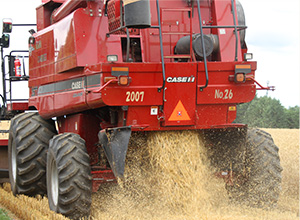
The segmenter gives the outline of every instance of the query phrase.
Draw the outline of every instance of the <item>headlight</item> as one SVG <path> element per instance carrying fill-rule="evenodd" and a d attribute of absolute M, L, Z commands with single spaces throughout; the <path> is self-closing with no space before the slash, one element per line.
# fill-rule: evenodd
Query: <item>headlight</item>
<path fill-rule="evenodd" d="M 245 53 L 244 55 L 244 59 L 245 61 L 250 60 L 254 59 L 253 58 L 253 54 L 251 53 Z"/>
<path fill-rule="evenodd" d="M 117 62 L 118 60 L 118 56 L 116 55 L 108 55 L 107 57 L 107 61 L 110 62 Z"/>

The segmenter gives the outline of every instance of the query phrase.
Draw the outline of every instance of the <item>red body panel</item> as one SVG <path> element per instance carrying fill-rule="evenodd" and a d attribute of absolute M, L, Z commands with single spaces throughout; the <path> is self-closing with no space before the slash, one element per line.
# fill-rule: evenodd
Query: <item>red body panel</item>
<path fill-rule="evenodd" d="M 5 139 L 1 139 L 0 142 L 0 146 L 4 147 L 2 146 L 7 147 L 8 145 L 8 139 L 3 140 Z"/>
<path fill-rule="evenodd" d="M 221 28 L 219 29 L 215 29 L 214 28 L 213 33 L 218 35 L 219 40 L 220 52 L 220 60 L 223 61 L 231 61 L 235 59 L 235 44 L 233 40 L 235 37 L 233 29 Z M 223 26 L 234 25 L 231 6 L 231 1 L 212 1 L 212 13 L 213 25 Z M 242 55 L 241 50 L 238 50 L 238 60 L 242 60 Z M 238 39 L 238 48 L 240 48 L 240 42 Z M 235 14 L 237 14 L 236 11 Z"/>
<path fill-rule="evenodd" d="M 29 110 L 28 109 L 28 102 L 16 102 L 12 103 L 9 103 L 7 106 L 7 110 L 10 111 L 16 110 L 21 111 Z"/>
<path fill-rule="evenodd" d="M 192 64 L 188 63 L 183 64 L 179 63 L 174 64 L 168 63 L 166 66 L 166 76 L 167 82 L 166 86 L 164 104 L 164 108 L 165 120 L 163 124 L 164 126 L 191 125 L 195 125 L 196 121 L 195 120 L 196 113 L 195 109 L 196 105 L 196 87 L 197 67 L 196 63 Z M 180 79 L 185 80 L 190 82 L 182 83 L 175 83 Z M 178 109 L 175 109 L 179 103 Z"/>

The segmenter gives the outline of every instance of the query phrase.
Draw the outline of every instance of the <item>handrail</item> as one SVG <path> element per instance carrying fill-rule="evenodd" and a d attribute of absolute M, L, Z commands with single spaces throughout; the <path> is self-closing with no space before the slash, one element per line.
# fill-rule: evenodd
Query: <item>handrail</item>
<path fill-rule="evenodd" d="M 29 53 L 29 50 L 13 50 L 11 51 L 10 51 L 9 55 L 6 55 L 3 60 L 3 82 L 4 98 L 6 102 L 19 101 L 28 101 L 28 99 L 13 99 L 12 96 L 12 81 L 17 80 L 24 80 L 28 81 L 29 77 L 30 76 L 25 76 L 24 62 L 22 63 L 23 67 L 24 75 L 20 77 L 15 77 L 9 76 L 8 80 L 6 77 L 5 62 L 5 58 L 12 57 L 12 54 L 15 53 Z M 9 89 L 10 90 L 6 91 L 7 89 L 6 85 L 6 81 L 9 81 Z M 21 56 L 24 58 L 28 58 L 30 56 Z M 6 94 L 9 94 L 9 99 L 8 99 Z"/>
<path fill-rule="evenodd" d="M 215 26 L 203 26 L 202 28 L 206 29 L 211 28 L 235 28 L 235 26 L 233 25 L 224 25 L 218 26 L 219 25 Z M 236 25 L 237 28 L 241 30 L 248 28 L 247 26 L 243 25 Z"/>
<path fill-rule="evenodd" d="M 204 57 L 203 55 L 204 60 L 205 72 L 206 81 L 205 85 L 200 87 L 200 91 L 204 91 L 202 90 L 207 87 L 209 82 L 208 71 L 206 55 L 206 53 L 204 39 L 202 24 L 202 20 L 200 8 L 200 4 L 199 0 L 197 0 L 197 6 L 198 12 L 199 24 L 200 28 L 201 40 L 203 53 Z"/>
<path fill-rule="evenodd" d="M 238 61 L 238 36 L 237 27 L 236 16 L 234 4 L 234 0 L 231 0 L 232 7 L 232 11 L 234 24 L 234 31 L 236 39 L 235 50 L 235 61 Z"/>
<path fill-rule="evenodd" d="M 158 88 L 159 93 L 162 89 L 165 94 L 165 89 L 164 91 L 166 81 L 165 72 L 165 70 L 164 56 L 163 47 L 162 37 L 161 22 L 161 18 L 160 13 L 159 0 L 156 0 L 157 11 L 158 21 L 159 34 L 160 42 L 160 49 L 161 55 L 162 69 L 163 79 L 163 83 L 162 87 Z"/>

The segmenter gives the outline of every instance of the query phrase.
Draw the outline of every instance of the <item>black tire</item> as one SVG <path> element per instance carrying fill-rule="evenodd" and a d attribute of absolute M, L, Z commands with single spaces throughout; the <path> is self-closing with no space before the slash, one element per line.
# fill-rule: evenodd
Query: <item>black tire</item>
<path fill-rule="evenodd" d="M 50 140 L 49 149 L 47 156 L 47 188 L 49 205 L 50 209 L 58 213 L 60 213 L 72 219 L 88 218 L 90 213 L 92 186 L 92 180 L 90 163 L 90 159 L 85 146 L 85 142 L 79 135 L 71 133 L 65 133 L 54 136 L 54 138 Z"/>
<path fill-rule="evenodd" d="M 277 203 L 281 189 L 281 175 L 282 169 L 278 152 L 278 148 L 275 144 L 270 134 L 258 129 L 249 129 L 247 135 L 245 158 L 245 168 L 243 176 L 245 180 L 243 184 L 236 184 L 233 186 L 228 186 L 227 188 L 231 197 L 234 200 L 253 207 L 268 208 L 273 208 Z"/>
<path fill-rule="evenodd" d="M 22 113 L 12 119 L 9 134 L 8 152 L 9 164 L 9 175 L 12 191 L 14 195 L 23 194 L 30 196 L 34 196 L 38 194 L 42 195 L 46 194 L 46 158 L 49 141 L 56 133 L 55 125 L 53 120 L 45 120 L 37 113 Z"/>

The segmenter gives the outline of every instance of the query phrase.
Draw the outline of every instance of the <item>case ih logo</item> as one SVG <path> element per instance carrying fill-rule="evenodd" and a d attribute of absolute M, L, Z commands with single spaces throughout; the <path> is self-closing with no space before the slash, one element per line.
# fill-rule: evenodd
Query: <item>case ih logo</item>
<path fill-rule="evenodd" d="M 195 81 L 195 77 L 193 76 L 189 76 L 191 77 L 168 77 L 166 81 L 169 83 L 193 83 Z"/>

